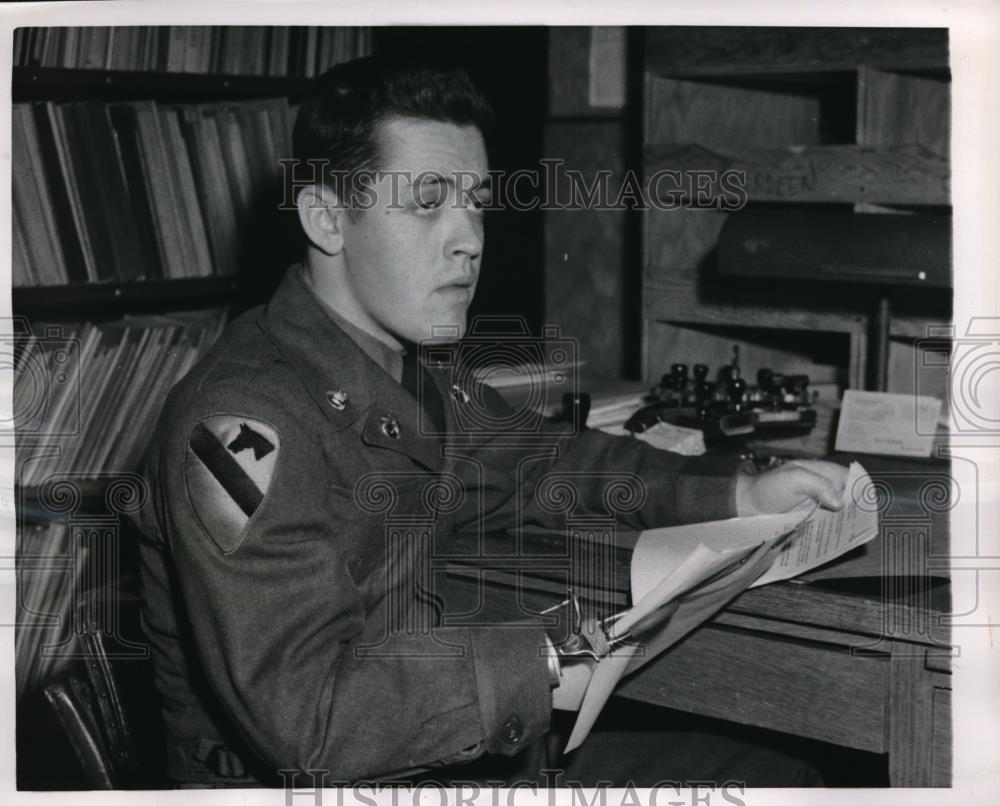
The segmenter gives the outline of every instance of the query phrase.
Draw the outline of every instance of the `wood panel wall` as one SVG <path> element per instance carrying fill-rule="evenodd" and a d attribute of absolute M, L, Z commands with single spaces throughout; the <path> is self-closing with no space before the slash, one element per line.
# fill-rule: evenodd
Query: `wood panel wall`
<path fill-rule="evenodd" d="M 747 202 L 778 217 L 790 205 L 864 212 L 929 210 L 948 213 L 950 197 L 947 37 L 945 31 L 670 28 L 649 30 L 646 37 L 644 127 L 646 176 L 667 168 L 689 176 L 695 171 L 741 171 Z M 719 276 L 715 266 L 715 246 L 728 209 L 697 209 L 690 199 L 687 209 L 651 210 L 645 215 L 643 267 L 643 374 L 651 382 L 673 361 L 703 361 L 714 367 L 728 360 L 734 343 L 742 347 L 744 371 L 751 375 L 764 362 L 781 371 L 805 371 L 816 381 L 864 387 L 871 314 L 878 303 L 879 288 Z M 919 289 L 892 293 L 893 313 L 890 390 L 913 391 L 919 369 L 913 343 L 930 322 L 950 319 L 950 292 Z"/>
<path fill-rule="evenodd" d="M 576 339 L 588 373 L 620 379 L 634 373 L 637 363 L 639 323 L 637 265 L 629 265 L 628 218 L 623 210 L 561 209 L 545 211 L 545 322 L 558 325 L 562 335 Z M 579 170 L 589 184 L 598 170 L 612 171 L 611 187 L 621 183 L 626 167 L 627 108 L 623 107 L 596 107 L 590 105 L 591 55 L 595 31 L 586 27 L 550 28 L 549 49 L 549 114 L 545 137 L 545 156 L 564 160 L 565 168 Z M 567 199 L 568 185 L 564 180 L 559 186 L 559 198 Z"/>

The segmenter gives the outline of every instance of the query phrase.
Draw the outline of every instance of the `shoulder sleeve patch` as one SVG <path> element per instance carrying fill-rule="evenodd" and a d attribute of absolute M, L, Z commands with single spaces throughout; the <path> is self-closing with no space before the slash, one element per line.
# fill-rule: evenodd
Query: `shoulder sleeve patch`
<path fill-rule="evenodd" d="M 185 479 L 189 499 L 197 516 L 221 551 L 228 554 L 237 548 L 247 527 L 270 489 L 280 449 L 280 443 L 276 430 L 268 424 L 258 420 L 228 415 L 215 415 L 199 421 L 190 431 L 185 458 Z"/>

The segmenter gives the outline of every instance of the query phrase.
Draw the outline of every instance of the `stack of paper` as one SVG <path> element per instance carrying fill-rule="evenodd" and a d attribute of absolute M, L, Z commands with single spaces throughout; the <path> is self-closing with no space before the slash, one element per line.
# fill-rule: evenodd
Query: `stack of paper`
<path fill-rule="evenodd" d="M 606 633 L 614 648 L 597 661 L 566 749 L 569 753 L 583 742 L 619 680 L 666 650 L 747 588 L 787 579 L 815 568 L 874 538 L 879 530 L 876 511 L 856 505 L 865 498 L 864 490 L 872 483 L 860 464 L 852 463 L 845 487 L 843 508 L 838 513 L 813 507 L 793 512 L 650 530 L 640 536 L 632 556 L 631 581 L 633 607 L 607 620 Z"/>

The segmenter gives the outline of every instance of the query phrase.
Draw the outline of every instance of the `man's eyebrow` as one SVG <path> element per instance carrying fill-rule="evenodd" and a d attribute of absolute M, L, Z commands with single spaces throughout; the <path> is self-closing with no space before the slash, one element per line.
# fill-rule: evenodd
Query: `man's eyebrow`
<path fill-rule="evenodd" d="M 457 183 L 455 178 L 456 174 L 444 175 L 437 173 L 429 172 L 425 174 L 410 175 L 406 177 L 411 184 L 434 185 L 446 184 L 450 187 L 456 187 Z M 472 191 L 484 190 L 491 193 L 493 189 L 493 176 L 479 177 L 469 172 L 456 172 L 462 179 L 463 190 Z M 474 179 L 472 185 L 468 184 L 468 178 Z"/>

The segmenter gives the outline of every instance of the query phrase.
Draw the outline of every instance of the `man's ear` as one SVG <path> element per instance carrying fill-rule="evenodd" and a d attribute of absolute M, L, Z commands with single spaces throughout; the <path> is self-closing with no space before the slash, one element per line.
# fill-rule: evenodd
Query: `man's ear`
<path fill-rule="evenodd" d="M 342 226 L 347 214 L 346 208 L 341 204 L 333 190 L 322 184 L 305 186 L 299 190 L 296 201 L 300 223 L 309 241 L 317 248 L 326 254 L 332 256 L 340 253 L 344 246 Z"/>

